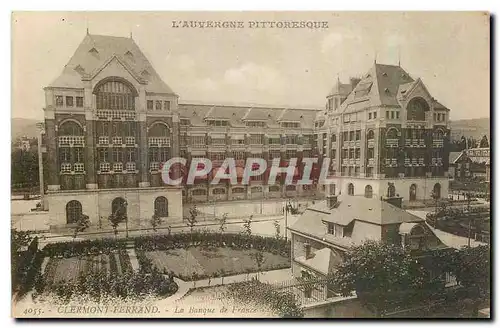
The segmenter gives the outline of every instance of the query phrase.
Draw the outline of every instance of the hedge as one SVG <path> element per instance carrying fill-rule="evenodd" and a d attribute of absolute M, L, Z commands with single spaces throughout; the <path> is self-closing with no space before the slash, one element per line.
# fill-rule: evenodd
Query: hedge
<path fill-rule="evenodd" d="M 237 249 L 253 249 L 268 252 L 286 257 L 290 257 L 291 244 L 283 239 L 278 239 L 274 237 L 267 237 L 252 235 L 246 235 L 234 233 L 225 233 L 223 234 L 204 231 L 195 231 L 192 233 L 183 233 L 167 235 L 155 235 L 135 237 L 135 244 L 136 250 L 150 251 L 159 250 L 168 250 L 182 248 L 186 248 L 191 246 L 214 247 L 229 247 Z"/>
<path fill-rule="evenodd" d="M 117 249 L 126 249 L 126 240 L 118 240 L 111 238 L 104 238 L 106 239 L 89 240 L 79 241 L 63 242 L 53 243 L 47 245 L 42 249 L 44 256 L 49 257 L 71 257 L 81 255 L 87 255 L 108 254 Z"/>

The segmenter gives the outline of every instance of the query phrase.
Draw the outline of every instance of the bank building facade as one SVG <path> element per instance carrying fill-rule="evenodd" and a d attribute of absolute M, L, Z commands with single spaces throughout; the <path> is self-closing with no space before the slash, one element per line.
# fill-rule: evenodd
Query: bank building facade
<path fill-rule="evenodd" d="M 184 208 L 198 202 L 318 197 L 328 194 L 363 195 L 367 197 L 401 196 L 404 202 L 415 202 L 437 197 L 448 197 L 447 161 L 449 150 L 449 110 L 433 98 L 421 80 L 412 78 L 401 66 L 374 63 L 365 75 L 345 83 L 337 82 L 328 96 L 325 108 L 319 109 L 236 106 L 179 103 L 179 97 L 162 79 L 132 38 L 87 34 L 60 74 L 45 90 L 45 124 L 44 147 L 46 151 L 44 168 L 47 172 L 47 190 L 43 201 L 49 211 L 51 228 L 69 227 L 81 213 L 88 215 L 92 224 L 107 223 L 107 216 L 121 208 L 125 208 L 131 226 L 145 226 L 154 214 L 165 218 L 169 222 L 181 222 Z M 250 157 L 264 158 L 270 164 L 274 158 L 280 158 L 282 166 L 287 166 L 291 158 L 298 158 L 293 181 L 300 179 L 302 157 L 317 157 L 320 165 L 325 157 L 331 158 L 329 174 L 332 184 L 321 185 L 314 170 L 311 185 L 287 185 L 281 178 L 276 185 L 267 185 L 268 170 L 260 177 L 252 177 L 248 185 L 231 185 L 227 180 L 215 185 L 208 183 L 226 157 L 235 158 L 238 181 L 242 178 L 246 159 Z M 213 172 L 197 179 L 193 185 L 168 186 L 161 179 L 161 164 L 173 157 L 186 157 L 188 166 L 193 157 L 208 157 L 213 163 Z M 177 166 L 172 174 L 185 177 L 187 170 Z"/>

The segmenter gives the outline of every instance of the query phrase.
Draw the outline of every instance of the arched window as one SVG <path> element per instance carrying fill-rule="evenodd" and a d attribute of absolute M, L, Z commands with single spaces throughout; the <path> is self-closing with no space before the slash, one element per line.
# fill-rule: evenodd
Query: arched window
<path fill-rule="evenodd" d="M 366 185 L 365 188 L 365 192 L 364 196 L 367 198 L 372 198 L 373 196 L 373 191 L 371 185 Z"/>
<path fill-rule="evenodd" d="M 128 216 L 127 215 L 127 203 L 124 198 L 119 197 L 117 198 L 115 198 L 112 202 L 112 215 L 116 215 L 124 217 Z"/>
<path fill-rule="evenodd" d="M 433 132 L 433 140 L 443 140 L 444 138 L 444 134 L 443 130 L 439 129 L 438 129 Z"/>
<path fill-rule="evenodd" d="M 388 197 L 395 197 L 396 193 L 396 189 L 395 188 L 394 183 L 388 183 L 387 196 Z"/>
<path fill-rule="evenodd" d="M 232 193 L 244 193 L 245 189 L 244 191 L 244 188 L 234 188 L 232 191 Z"/>
<path fill-rule="evenodd" d="M 436 183 L 433 188 L 433 198 L 438 199 L 442 198 L 441 197 L 441 185 L 438 183 Z"/>
<path fill-rule="evenodd" d="M 412 201 L 416 201 L 417 190 L 417 186 L 416 184 L 412 184 L 410 187 L 409 192 L 409 200 Z"/>
<path fill-rule="evenodd" d="M 428 103 L 421 97 L 417 97 L 410 100 L 410 101 L 407 106 L 407 120 L 410 121 L 425 121 L 425 112 L 430 110 Z"/>
<path fill-rule="evenodd" d="M 373 130 L 369 130 L 367 134 L 367 139 L 370 140 L 374 139 L 375 138 L 374 133 L 374 131 Z"/>
<path fill-rule="evenodd" d="M 398 133 L 399 135 L 399 131 L 395 128 L 390 128 L 387 130 L 386 137 L 388 139 L 397 139 L 399 138 Z"/>
<path fill-rule="evenodd" d="M 154 210 L 156 215 L 160 217 L 168 217 L 168 201 L 166 197 L 160 196 L 155 199 L 154 206 Z"/>
<path fill-rule="evenodd" d="M 96 96 L 96 105 L 97 109 L 105 109 L 128 110 L 135 110 L 135 98 L 138 94 L 132 84 L 122 78 L 116 77 L 110 77 L 98 83 L 95 88 L 94 93 Z"/>
<path fill-rule="evenodd" d="M 161 123 L 154 123 L 148 130 L 148 134 L 149 136 L 160 137 L 168 137 L 169 135 L 169 129 L 165 124 Z"/>
<path fill-rule="evenodd" d="M 81 126 L 75 122 L 73 121 L 64 121 L 58 128 L 58 134 L 61 135 L 69 135 L 78 136 L 83 135 L 83 130 Z"/>
<path fill-rule="evenodd" d="M 73 201 L 68 202 L 66 206 L 66 214 L 67 224 L 75 223 L 79 219 L 82 214 L 82 206 L 80 202 L 75 200 L 71 200 Z"/>
<path fill-rule="evenodd" d="M 351 183 L 349 183 L 348 186 L 348 195 L 354 195 L 354 185 Z"/>
<path fill-rule="evenodd" d="M 269 188 L 269 192 L 280 192 L 281 190 L 282 189 L 278 186 L 274 185 L 275 186 L 270 186 Z"/>

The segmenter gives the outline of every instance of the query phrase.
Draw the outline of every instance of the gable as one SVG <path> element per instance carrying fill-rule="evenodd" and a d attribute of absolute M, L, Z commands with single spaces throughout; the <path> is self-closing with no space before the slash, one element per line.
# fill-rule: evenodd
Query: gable
<path fill-rule="evenodd" d="M 98 82 L 107 77 L 114 76 L 123 78 L 133 84 L 136 89 L 139 90 L 140 83 L 136 77 L 131 74 L 130 70 L 125 67 L 117 58 L 118 57 L 114 57 L 109 61 L 102 67 L 97 70 L 97 74 L 95 74 L 91 77 L 92 83 L 92 90 Z"/>

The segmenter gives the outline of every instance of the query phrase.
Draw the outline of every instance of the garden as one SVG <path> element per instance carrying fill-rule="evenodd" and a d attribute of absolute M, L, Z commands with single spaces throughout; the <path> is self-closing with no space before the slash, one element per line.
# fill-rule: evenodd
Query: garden
<path fill-rule="evenodd" d="M 193 230 L 189 233 L 143 236 L 126 239 L 109 238 L 48 244 L 42 249 L 38 249 L 37 242 L 19 256 L 19 286 L 24 286 L 23 295 L 31 289 L 34 296 L 50 295 L 67 302 L 75 297 L 85 296 L 95 301 L 111 297 L 140 299 L 149 296 L 165 298 L 175 293 L 178 288 L 173 277 L 187 281 L 259 272 L 290 267 L 290 243 L 279 237 L 264 237 L 251 235 L 249 222 L 247 229 L 240 233 L 219 233 Z M 131 252 L 137 255 L 131 260 Z"/>

